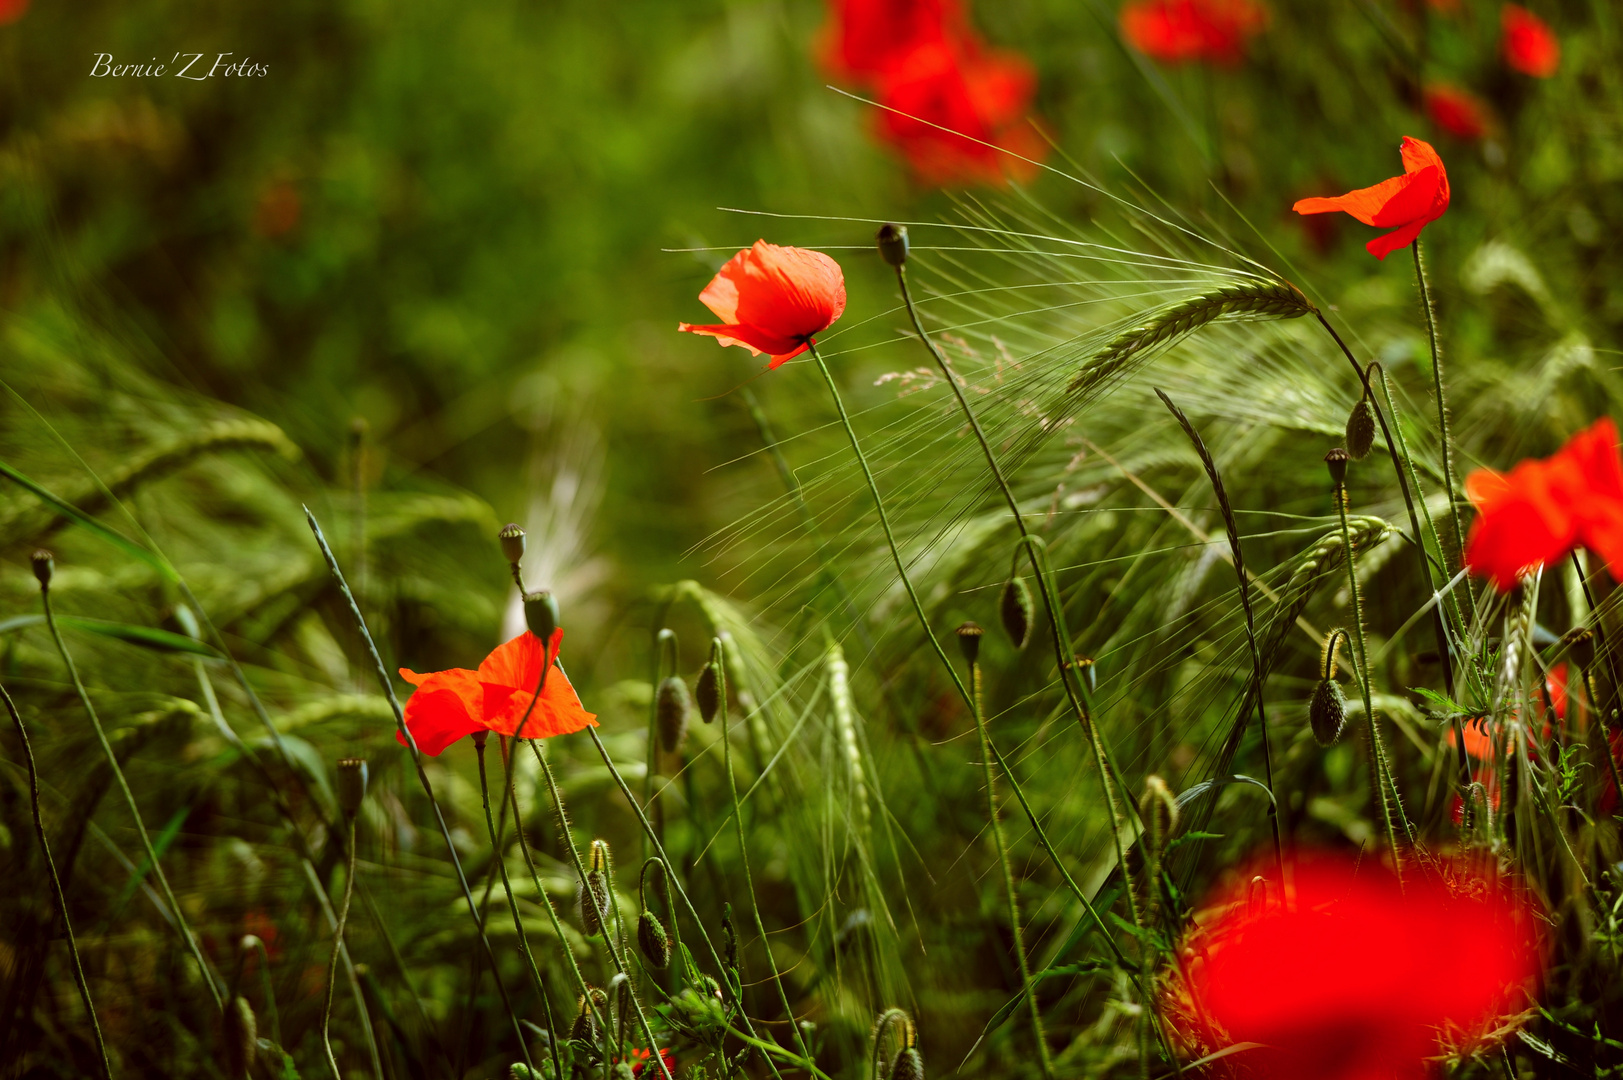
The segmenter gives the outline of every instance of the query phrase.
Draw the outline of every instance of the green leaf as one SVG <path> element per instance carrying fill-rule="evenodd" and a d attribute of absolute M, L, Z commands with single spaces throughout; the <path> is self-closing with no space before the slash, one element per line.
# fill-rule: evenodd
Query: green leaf
<path fill-rule="evenodd" d="M 93 633 L 123 641 L 129 644 L 165 653 L 185 653 L 212 659 L 223 659 L 222 654 L 211 646 L 184 635 L 157 628 L 75 616 L 58 615 L 55 619 L 61 627 Z M 0 635 L 44 623 L 44 615 L 32 614 L 10 618 L 0 622 Z"/>
<path fill-rule="evenodd" d="M 130 556 L 148 564 L 169 581 L 178 583 L 179 577 L 175 570 L 160 556 L 96 520 L 7 464 L 0 462 L 0 474 L 26 489 L 68 518 Z"/>
<path fill-rule="evenodd" d="M 1470 709 L 1443 694 L 1426 688 L 1410 687 L 1410 691 L 1420 696 L 1431 715 L 1439 719 L 1477 715 L 1481 710 Z"/>
<path fill-rule="evenodd" d="M 1221 839 L 1223 834 L 1199 831 L 1190 831 L 1180 835 L 1169 842 L 1166 846 L 1165 851 L 1170 852 L 1184 844 L 1194 842 Z"/>

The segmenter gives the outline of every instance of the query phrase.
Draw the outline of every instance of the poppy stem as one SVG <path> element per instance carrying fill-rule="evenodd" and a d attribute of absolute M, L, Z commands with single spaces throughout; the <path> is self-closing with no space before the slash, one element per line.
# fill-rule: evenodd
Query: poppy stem
<path fill-rule="evenodd" d="M 563 838 L 570 852 L 583 892 L 583 902 L 594 903 L 593 893 L 588 883 L 587 871 L 568 825 L 564 802 L 551 767 L 536 740 L 531 740 L 530 745 L 540 765 L 559 818 Z M 641 1030 L 651 1049 L 651 1056 L 656 1057 L 664 1080 L 674 1080 L 662 1056 L 657 1053 L 657 1044 L 639 999 L 632 991 L 629 995 Z M 630 971 L 614 940 L 615 935 L 609 923 L 610 912 L 599 912 L 603 939 L 617 972 L 625 976 L 629 987 Z M 641 809 L 610 762 L 609 768 L 619 782 L 628 802 L 637 809 L 638 817 L 645 822 Z M 605 759 L 609 760 L 596 735 L 595 728 L 588 728 Z M 602 1031 L 607 1039 L 610 1030 L 605 1013 Z M 550 898 L 547 903 L 550 910 Z"/>
<path fill-rule="evenodd" d="M 1040 1067 L 1044 1076 L 1053 1076 L 1053 1067 L 1022 931 L 1017 893 L 1006 842 L 999 814 L 990 738 L 984 712 L 981 668 L 977 660 L 969 664 L 969 676 L 972 700 L 972 711 L 978 735 L 989 825 L 1006 892 L 1009 922 L 1022 983 L 1037 1045 Z"/>
<path fill-rule="evenodd" d="M 546 986 L 534 957 L 512 889 L 503 851 L 498 845 L 495 823 L 491 810 L 485 755 L 488 732 L 474 732 L 473 738 L 477 759 L 483 810 L 492 847 L 492 857 L 497 866 L 514 925 L 520 948 L 545 1011 L 549 1033 L 557 1031 Z M 562 1075 L 555 1037 L 548 1040 L 556 1075 Z M 516 831 L 522 831 L 522 824 L 515 815 Z"/>
<path fill-rule="evenodd" d="M 344 949 L 344 934 L 354 889 L 356 870 L 356 817 L 348 814 L 346 874 L 345 888 L 337 919 L 332 956 L 329 965 L 322 1020 L 322 1039 L 328 1062 L 335 1080 L 342 1080 L 342 1075 L 337 1064 L 330 1040 L 330 1021 L 339 962 Z"/>
<path fill-rule="evenodd" d="M 742 821 L 742 810 L 731 762 L 727 699 L 726 670 L 723 639 L 718 636 L 712 640 L 711 661 L 717 676 L 718 718 L 720 722 L 720 739 L 723 749 L 723 764 L 733 810 L 733 816 L 746 890 L 749 897 L 752 916 L 772 978 L 801 1056 L 809 1061 L 812 1057 L 805 1042 L 773 955 L 760 913 L 748 860 L 747 842 Z"/>
<path fill-rule="evenodd" d="M 1365 711 L 1369 748 L 1372 795 L 1381 814 L 1393 859 L 1393 869 L 1401 884 L 1402 862 L 1386 788 L 1385 756 L 1380 738 L 1370 685 L 1371 673 L 1368 669 L 1361 596 L 1356 575 L 1356 566 L 1347 515 L 1346 487 L 1338 481 L 1335 485 L 1334 494 L 1343 541 L 1344 559 L 1347 568 L 1357 652 L 1357 677 Z"/>
<path fill-rule="evenodd" d="M 56 622 L 51 604 L 48 584 L 42 582 L 40 589 L 46 623 L 76 692 L 87 713 L 121 795 L 131 815 L 151 871 L 158 881 L 166 904 L 172 913 L 178 930 L 222 1014 L 226 1005 L 220 987 L 174 894 L 151 841 L 130 787 Z"/>
<path fill-rule="evenodd" d="M 493 978 L 508 1016 L 524 1062 L 533 1072 L 535 1068 L 524 1031 L 520 1024 L 496 962 L 495 957 L 442 810 L 436 798 L 422 762 L 422 754 L 411 731 L 405 726 L 403 710 L 365 619 L 313 513 L 305 506 L 308 523 L 330 572 L 336 581 L 361 634 L 373 664 L 377 678 L 394 715 L 400 737 L 405 743 L 411 756 L 419 782 L 435 814 L 436 821 Z"/>
<path fill-rule="evenodd" d="M 110 1080 L 112 1075 L 108 1054 L 78 950 L 70 920 L 65 895 L 49 845 L 40 807 L 38 773 L 27 732 L 20 714 L 8 692 L 0 685 L 0 695 L 18 733 L 29 776 L 32 817 L 43 858 L 49 874 L 58 911 L 69 951 L 76 983 L 87 1014 L 102 1065 L 103 1074 Z"/>

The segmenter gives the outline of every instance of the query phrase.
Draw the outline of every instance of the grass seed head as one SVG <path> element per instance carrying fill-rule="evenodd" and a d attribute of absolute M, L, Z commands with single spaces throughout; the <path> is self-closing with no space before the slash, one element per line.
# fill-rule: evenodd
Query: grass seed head
<path fill-rule="evenodd" d="M 1377 421 L 1373 404 L 1367 395 L 1361 397 L 1349 415 L 1346 426 L 1346 451 L 1353 460 L 1361 460 L 1366 457 L 1372 447 L 1377 426 Z"/>
<path fill-rule="evenodd" d="M 906 1046 L 897 1053 L 890 1070 L 888 1080 L 924 1080 L 924 1071 L 922 1057 L 915 1046 Z"/>
<path fill-rule="evenodd" d="M 671 957 L 671 948 L 669 936 L 660 920 L 650 911 L 644 910 L 639 917 L 637 937 L 639 946 L 646 959 L 656 968 L 662 969 L 668 965 Z"/>
<path fill-rule="evenodd" d="M 1346 699 L 1340 684 L 1332 678 L 1324 678 L 1319 681 L 1310 703 L 1309 718 L 1314 737 L 1321 746 L 1330 747 L 1337 741 L 1346 723 Z"/>
<path fill-rule="evenodd" d="M 656 726 L 662 748 L 668 753 L 674 753 L 682 746 L 688 729 L 691 700 L 687 686 L 679 676 L 671 675 L 664 679 L 658 687 L 656 699 Z"/>
<path fill-rule="evenodd" d="M 886 264 L 894 268 L 902 267 L 907 259 L 910 247 L 906 226 L 893 223 L 888 223 L 881 226 L 876 235 L 876 243 L 879 253 Z"/>
<path fill-rule="evenodd" d="M 708 661 L 701 670 L 694 688 L 694 696 L 702 721 L 707 724 L 712 723 L 720 708 L 720 688 L 719 675 L 715 661 Z"/>
<path fill-rule="evenodd" d="M 526 550 L 526 531 L 516 523 L 508 523 L 498 532 L 499 540 L 504 558 L 512 565 L 518 565 L 522 560 Z"/>
<path fill-rule="evenodd" d="M 974 622 L 965 622 L 955 629 L 961 651 L 966 662 L 972 666 L 978 662 L 981 639 L 984 633 L 982 628 Z"/>
<path fill-rule="evenodd" d="M 551 591 L 544 590 L 524 596 L 524 608 L 526 623 L 530 632 L 544 643 L 549 642 L 560 621 L 560 614 L 557 602 Z"/>
<path fill-rule="evenodd" d="M 1157 857 L 1165 848 L 1177 826 L 1180 814 L 1176 799 L 1163 779 L 1153 774 L 1145 778 L 1144 790 L 1139 803 L 1140 817 L 1149 835 L 1148 839 Z"/>
<path fill-rule="evenodd" d="M 1003 628 L 1017 649 L 1023 649 L 1029 640 L 1032 625 L 1033 603 L 1029 588 L 1021 575 L 1015 575 L 1005 584 L 1000 600 L 1000 616 Z"/>

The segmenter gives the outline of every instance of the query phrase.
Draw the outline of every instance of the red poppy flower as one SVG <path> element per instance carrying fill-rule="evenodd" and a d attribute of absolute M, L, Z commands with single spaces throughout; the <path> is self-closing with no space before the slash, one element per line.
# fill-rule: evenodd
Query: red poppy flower
<path fill-rule="evenodd" d="M 1404 175 L 1336 197 L 1316 197 L 1299 200 L 1292 207 L 1299 215 L 1341 211 L 1368 225 L 1395 230 L 1368 242 L 1365 248 L 1378 259 L 1413 242 L 1425 226 L 1441 217 L 1449 205 L 1450 188 L 1443 162 L 1432 146 L 1424 141 L 1404 136 L 1400 150 L 1405 170 Z"/>
<path fill-rule="evenodd" d="M 1505 475 L 1486 469 L 1473 471 L 1465 480 L 1465 492 L 1479 513 L 1467 541 L 1465 563 L 1474 573 L 1492 578 L 1501 590 L 1508 590 L 1524 572 L 1560 559 L 1580 545 L 1595 553 L 1617 577 L 1623 570 L 1623 458 L 1619 457 L 1617 431 L 1611 420 L 1603 417 L 1548 459 L 1526 459 Z"/>
<path fill-rule="evenodd" d="M 1123 33 L 1133 46 L 1155 59 L 1169 63 L 1205 60 L 1224 65 L 1236 65 L 1242 60 L 1246 40 L 1266 27 L 1268 11 L 1253 0 L 1132 0 L 1121 9 L 1120 22 Z"/>
<path fill-rule="evenodd" d="M 481 730 L 512 736 L 523 720 L 523 738 L 542 738 L 575 732 L 596 724 L 595 714 L 586 712 L 569 681 L 557 664 L 549 671 L 541 697 L 531 710 L 531 702 L 545 661 L 540 640 L 528 631 L 496 648 L 475 671 L 455 669 L 423 675 L 402 667 L 400 677 L 417 687 L 405 706 L 405 724 L 421 751 L 437 757 L 450 743 Z M 550 653 L 556 662 L 562 629 L 553 632 Z M 396 739 L 404 745 L 406 739 L 397 732 Z"/>
<path fill-rule="evenodd" d="M 1551 667 L 1546 676 L 1545 684 L 1552 708 L 1557 718 L 1561 720 L 1566 720 L 1568 705 L 1568 666 L 1565 661 Z"/>
<path fill-rule="evenodd" d="M 27 11 L 30 5 L 30 0 L 0 0 L 0 26 L 19 20 Z"/>
<path fill-rule="evenodd" d="M 1422 101 L 1427 117 L 1443 131 L 1460 139 L 1472 140 L 1482 137 L 1489 128 L 1489 115 L 1486 106 L 1472 94 L 1448 84 L 1434 83 L 1426 86 L 1422 93 Z"/>
<path fill-rule="evenodd" d="M 698 297 L 724 323 L 716 326 L 679 323 L 678 330 L 716 337 L 724 345 L 741 345 L 755 355 L 768 354 L 771 370 L 804 351 L 815 335 L 839 319 L 847 303 L 843 274 L 837 262 L 825 254 L 801 248 L 776 246 L 759 239 L 751 248 L 741 251 L 726 263 Z"/>
<path fill-rule="evenodd" d="M 644 1070 L 652 1061 L 652 1055 L 648 1049 L 639 1047 L 631 1050 L 628 1055 L 628 1059 L 631 1065 L 631 1072 L 634 1077 L 641 1076 Z M 668 1048 L 661 1048 L 660 1056 L 665 1065 L 666 1069 L 674 1075 L 675 1059 L 673 1052 Z"/>
<path fill-rule="evenodd" d="M 1536 973 L 1539 952 L 1526 909 L 1515 897 L 1477 882 L 1456 889 L 1435 878 L 1412 872 L 1402 884 L 1367 859 L 1360 865 L 1324 854 L 1297 861 L 1285 903 L 1248 905 L 1243 888 L 1224 897 L 1216 915 L 1204 921 L 1193 947 L 1202 958 L 1190 964 L 1188 987 L 1199 1009 L 1225 1042 L 1257 1042 L 1264 1047 L 1244 1052 L 1248 1075 L 1288 1080 L 1417 1080 L 1427 1075 L 1426 1058 L 1438 1052 L 1440 1028 L 1477 1036 L 1519 1000 L 1521 987 Z"/>
<path fill-rule="evenodd" d="M 913 48 L 952 39 L 968 39 L 970 33 L 958 0 L 835 0 L 830 4 L 832 19 L 825 31 L 821 52 L 824 65 L 832 75 L 873 81 L 884 75 Z"/>
<path fill-rule="evenodd" d="M 1501 10 L 1502 50 L 1505 61 L 1513 70 L 1536 78 L 1548 78 L 1553 76 L 1559 68 L 1561 49 L 1559 40 L 1546 22 L 1522 6 L 1515 4 L 1505 4 Z"/>
<path fill-rule="evenodd" d="M 902 152 L 918 176 L 927 183 L 1000 182 L 1007 173 L 1028 177 L 1034 168 L 1021 158 L 1041 159 L 1047 147 L 1023 121 L 1037 84 L 1031 65 L 1015 53 L 985 50 L 972 41 L 944 39 L 912 48 L 889 69 L 880 86 L 879 99 L 890 111 L 882 112 L 878 122 L 880 135 Z"/>

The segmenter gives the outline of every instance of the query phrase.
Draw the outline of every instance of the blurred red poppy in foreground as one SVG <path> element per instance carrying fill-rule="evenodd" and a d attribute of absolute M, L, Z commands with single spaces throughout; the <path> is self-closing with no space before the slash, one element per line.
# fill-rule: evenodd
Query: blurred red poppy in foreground
<path fill-rule="evenodd" d="M 482 730 L 508 736 L 516 734 L 523 720 L 523 738 L 543 738 L 575 732 L 596 724 L 595 715 L 586 712 L 565 674 L 556 664 L 549 670 L 540 700 L 530 709 L 545 660 L 540 639 L 527 632 L 496 648 L 475 671 L 455 669 L 423 675 L 402 667 L 400 677 L 417 687 L 404 709 L 405 724 L 421 751 L 435 757 L 459 738 Z M 552 634 L 550 653 L 555 662 L 562 635 L 561 628 Z M 397 740 L 405 745 L 405 738 L 397 732 Z"/>
<path fill-rule="evenodd" d="M 1365 249 L 1383 261 L 1386 255 L 1413 242 L 1427 224 L 1440 218 L 1449 205 L 1450 191 L 1446 170 L 1440 157 L 1429 143 L 1405 135 L 1400 150 L 1405 170 L 1405 174 L 1337 197 L 1316 197 L 1299 200 L 1292 207 L 1299 215 L 1342 211 L 1368 225 L 1395 230 L 1368 242 Z"/>
<path fill-rule="evenodd" d="M 723 322 L 714 326 L 679 323 L 678 330 L 716 337 L 721 344 L 747 347 L 753 355 L 769 354 L 771 370 L 804 351 L 815 335 L 828 327 L 844 312 L 846 296 L 843 274 L 837 262 L 825 254 L 801 248 L 776 246 L 759 239 L 751 248 L 741 251 L 726 263 L 698 297 Z"/>
<path fill-rule="evenodd" d="M 824 65 L 831 74 L 863 80 L 881 79 L 899 60 L 916 47 L 934 45 L 950 39 L 966 39 L 971 35 L 957 0 L 834 0 L 830 3 L 831 23 L 825 30 L 821 53 Z"/>
<path fill-rule="evenodd" d="M 1236 65 L 1242 60 L 1246 41 L 1267 25 L 1268 11 L 1253 0 L 1132 0 L 1120 10 L 1122 32 L 1137 49 L 1158 60 L 1170 63 L 1204 60 L 1225 65 Z"/>
<path fill-rule="evenodd" d="M 1201 957 L 1189 966 L 1189 988 L 1214 1030 L 1203 1041 L 1261 1043 L 1233 1059 L 1248 1066 L 1248 1075 L 1289 1080 L 1405 1080 L 1427 1076 L 1426 1058 L 1438 1052 L 1440 1031 L 1477 1038 L 1500 1016 L 1523 1005 L 1521 988 L 1537 971 L 1540 953 L 1526 906 L 1507 892 L 1474 881 L 1457 889 L 1412 868 L 1400 888 L 1395 878 L 1366 858 L 1360 866 L 1331 855 L 1314 855 L 1296 862 L 1287 904 L 1249 905 L 1242 888 L 1225 897 L 1192 944 Z M 1186 1029 L 1201 1021 L 1180 1021 Z"/>
<path fill-rule="evenodd" d="M 1501 11 L 1502 49 L 1505 62 L 1514 70 L 1536 78 L 1548 78 L 1554 75 L 1559 67 L 1561 52 L 1559 40 L 1546 22 L 1522 6 L 1515 4 L 1505 4 Z"/>
<path fill-rule="evenodd" d="M 635 1078 L 641 1076 L 645 1069 L 652 1061 L 652 1055 L 648 1049 L 639 1047 L 631 1050 L 628 1055 L 628 1059 L 631 1064 L 631 1073 Z M 675 1057 L 671 1050 L 667 1048 L 660 1049 L 660 1055 L 665 1065 L 666 1069 L 674 1075 L 675 1067 Z"/>
<path fill-rule="evenodd" d="M 1457 87 L 1442 82 L 1426 85 L 1422 93 L 1422 101 L 1427 117 L 1445 132 L 1458 138 L 1470 140 L 1482 137 L 1488 129 L 1489 121 L 1487 107 L 1473 95 Z"/>
<path fill-rule="evenodd" d="M 912 49 L 891 68 L 881 84 L 880 100 L 889 110 L 878 116 L 879 134 L 904 154 L 917 175 L 929 184 L 967 180 L 998 182 L 1008 172 L 1027 177 L 1035 168 L 1020 158 L 1040 159 L 1047 147 L 1023 121 L 1037 82 L 1031 66 L 1017 54 L 983 50 L 973 43 L 944 40 Z"/>
<path fill-rule="evenodd" d="M 1489 469 L 1474 470 L 1465 480 L 1465 492 L 1479 513 L 1466 543 L 1465 564 L 1477 575 L 1491 577 L 1501 590 L 1508 590 L 1526 572 L 1564 557 L 1580 545 L 1595 553 L 1616 577 L 1623 568 L 1623 458 L 1619 457 L 1617 433 L 1611 419 L 1603 417 L 1549 458 L 1524 460 L 1505 475 Z"/>
<path fill-rule="evenodd" d="M 21 18 L 27 12 L 31 0 L 0 0 L 0 25 L 11 23 Z"/>

